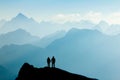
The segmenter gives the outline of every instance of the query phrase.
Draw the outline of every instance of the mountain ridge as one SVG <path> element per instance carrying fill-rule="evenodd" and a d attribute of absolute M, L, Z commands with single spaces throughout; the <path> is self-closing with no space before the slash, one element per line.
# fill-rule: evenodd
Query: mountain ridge
<path fill-rule="evenodd" d="M 46 61 L 46 57 L 55 55 L 57 62 L 56 66 L 60 66 L 59 67 L 74 73 L 88 75 L 86 76 L 91 76 L 99 78 L 101 80 L 115 80 L 116 78 L 119 80 L 120 76 L 119 77 L 120 69 L 119 57 L 120 55 L 120 48 L 119 50 L 120 45 L 119 40 L 120 42 L 120 35 L 115 36 L 111 36 L 105 35 L 101 33 L 96 31 L 92 33 L 93 29 L 92 31 L 84 30 L 83 31 L 74 29 L 73 31 L 67 32 L 69 33 L 62 38 L 55 41 L 46 48 L 45 49 L 41 49 L 38 47 L 37 47 L 30 45 L 27 46 L 23 45 L 20 46 L 20 45 L 13 46 L 11 45 L 6 48 L 6 47 L 1 48 L 0 50 L 0 54 L 6 54 L 5 56 L 3 55 L 0 56 L 1 58 L 1 62 L 2 62 L 7 59 L 9 59 L 5 66 L 6 67 L 7 67 L 13 71 L 17 68 L 17 71 L 15 71 L 15 73 L 18 71 L 23 62 L 26 61 L 31 63 L 37 66 L 39 65 L 42 66 L 44 65 Z M 41 63 L 39 62 L 40 60 L 41 62 Z M 80 71 L 77 70 L 81 69 L 80 70 Z M 18 65 L 20 66 L 15 66 Z M 66 65 L 68 66 L 63 66 Z M 7 52 L 8 51 L 10 52 Z M 19 55 L 21 56 L 18 56 Z M 71 67 L 68 67 L 69 66 Z"/>
<path fill-rule="evenodd" d="M 18 80 L 35 80 L 33 79 L 40 80 L 96 80 L 98 79 L 94 79 L 86 77 L 81 75 L 70 73 L 61 69 L 57 68 L 51 68 L 47 67 L 43 68 L 36 68 L 31 65 L 27 64 L 29 63 L 24 63 L 20 70 L 17 78 L 15 79 Z"/>
<path fill-rule="evenodd" d="M 80 22 L 74 23 L 70 23 L 70 22 L 63 24 L 53 23 L 49 21 L 44 21 L 40 22 L 40 23 L 31 18 L 29 18 L 25 15 L 23 13 L 19 13 L 9 21 L 5 21 L 4 25 L 3 23 L 1 23 L 0 34 L 3 33 L 5 33 L 16 30 L 17 29 L 21 28 L 27 31 L 33 35 L 39 36 L 42 37 L 50 34 L 60 30 L 64 30 L 67 31 L 71 29 L 71 28 L 86 29 L 96 29 L 98 30 L 106 35 L 116 35 L 120 33 L 120 25 L 116 25 L 114 24 L 110 25 L 106 22 L 105 21 L 101 21 L 97 24 L 95 24 L 88 20 L 81 20 Z"/>
<path fill-rule="evenodd" d="M 15 44 L 23 45 L 21 44 L 27 44 L 31 43 L 40 39 L 39 37 L 33 36 L 28 32 L 22 29 L 17 29 L 17 30 L 10 32 L 9 32 L 5 34 L 1 34 L 0 37 L 0 47 L 2 47 L 6 45 Z"/>

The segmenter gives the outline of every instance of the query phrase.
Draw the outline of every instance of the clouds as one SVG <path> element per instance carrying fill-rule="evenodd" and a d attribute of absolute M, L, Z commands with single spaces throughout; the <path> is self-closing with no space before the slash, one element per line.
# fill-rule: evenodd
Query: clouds
<path fill-rule="evenodd" d="M 99 23 L 101 21 L 103 16 L 102 15 L 100 12 L 93 12 L 91 11 L 87 13 L 88 14 L 83 15 L 83 20 L 89 20 L 94 23 Z"/>
<path fill-rule="evenodd" d="M 107 21 L 111 24 L 120 24 L 120 12 L 115 12 L 113 13 L 108 15 L 107 17 Z"/>
<path fill-rule="evenodd" d="M 79 13 L 65 14 L 57 14 L 53 16 L 52 16 L 47 20 L 53 23 L 56 23 L 63 24 L 68 22 L 73 23 L 80 22 L 82 20 L 87 20 L 92 22 L 96 24 L 97 24 L 101 21 L 105 21 L 109 23 L 110 24 L 120 24 L 120 12 L 115 12 L 108 14 L 107 15 L 100 12 L 96 12 L 90 11 L 90 12 L 83 14 Z"/>
<path fill-rule="evenodd" d="M 26 14 L 31 17 L 32 17 L 39 22 L 41 21 L 38 21 L 42 19 L 44 20 L 48 20 L 49 17 L 49 22 L 51 19 L 51 22 L 65 23 L 66 22 L 79 22 L 81 20 L 90 20 L 95 23 L 98 23 L 101 19 L 102 17 L 102 20 L 109 20 L 108 22 L 111 23 L 109 22 L 116 23 L 120 23 L 118 22 L 119 20 L 117 16 L 116 18 L 111 20 L 111 18 L 112 18 L 116 17 L 113 15 L 111 15 L 115 17 L 107 16 L 110 15 L 114 12 L 120 12 L 120 8 L 119 10 L 120 4 L 119 6 L 120 0 L 59 0 L 61 1 L 55 0 L 11 0 L 13 1 L 7 0 L 0 0 L 0 20 L 4 19 L 8 20 L 14 16 L 15 15 L 21 12 L 22 13 Z M 117 15 L 116 13 L 115 15 Z M 104 18 L 105 16 L 105 19 Z"/>
<path fill-rule="evenodd" d="M 67 22 L 73 23 L 76 22 L 74 23 L 79 22 L 82 20 L 88 20 L 94 23 L 97 23 L 101 21 L 102 19 L 102 14 L 98 12 L 93 12 L 91 11 L 87 13 L 82 15 L 83 14 L 78 13 L 68 14 L 58 14 L 51 17 L 50 18 L 48 21 L 50 21 L 54 23 L 62 23 L 63 24 Z"/>
<path fill-rule="evenodd" d="M 76 14 L 58 14 L 51 17 L 52 18 L 48 20 L 54 23 L 58 23 L 63 24 L 67 22 L 72 22 L 70 23 L 75 22 L 79 22 L 82 18 L 80 14 L 78 13 L 74 13 Z"/>

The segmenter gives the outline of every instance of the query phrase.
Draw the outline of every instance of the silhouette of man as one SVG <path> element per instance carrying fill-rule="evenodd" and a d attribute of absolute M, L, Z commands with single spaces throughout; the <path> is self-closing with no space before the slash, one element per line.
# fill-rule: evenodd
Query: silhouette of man
<path fill-rule="evenodd" d="M 52 67 L 55 68 L 55 61 L 56 61 L 53 55 L 52 60 Z"/>
<path fill-rule="evenodd" d="M 48 56 L 47 61 L 48 67 L 50 67 L 50 58 Z"/>

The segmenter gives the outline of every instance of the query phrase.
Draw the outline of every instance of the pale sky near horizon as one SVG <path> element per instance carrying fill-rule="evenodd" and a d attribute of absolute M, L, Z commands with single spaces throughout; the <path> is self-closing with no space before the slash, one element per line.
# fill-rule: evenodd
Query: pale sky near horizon
<path fill-rule="evenodd" d="M 74 22 L 79 21 L 83 19 L 88 20 L 90 20 L 96 23 L 102 20 L 104 20 L 110 23 L 116 24 L 120 24 L 120 0 L 0 0 L 0 20 L 4 19 L 8 20 L 15 16 L 19 13 L 22 13 L 29 17 L 31 17 L 38 21 L 38 22 L 42 20 L 46 21 L 59 22 Z"/>

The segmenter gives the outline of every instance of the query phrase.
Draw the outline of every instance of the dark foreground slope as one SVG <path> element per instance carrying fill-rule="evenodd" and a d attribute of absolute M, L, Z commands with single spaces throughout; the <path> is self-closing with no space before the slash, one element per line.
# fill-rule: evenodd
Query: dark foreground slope
<path fill-rule="evenodd" d="M 47 68 L 49 67 L 41 68 L 35 68 L 31 65 L 30 65 L 27 63 L 25 63 L 20 70 L 17 78 L 15 79 L 18 80 L 98 80 L 96 79 L 89 78 L 84 76 L 71 73 L 68 72 L 57 68 Z"/>

